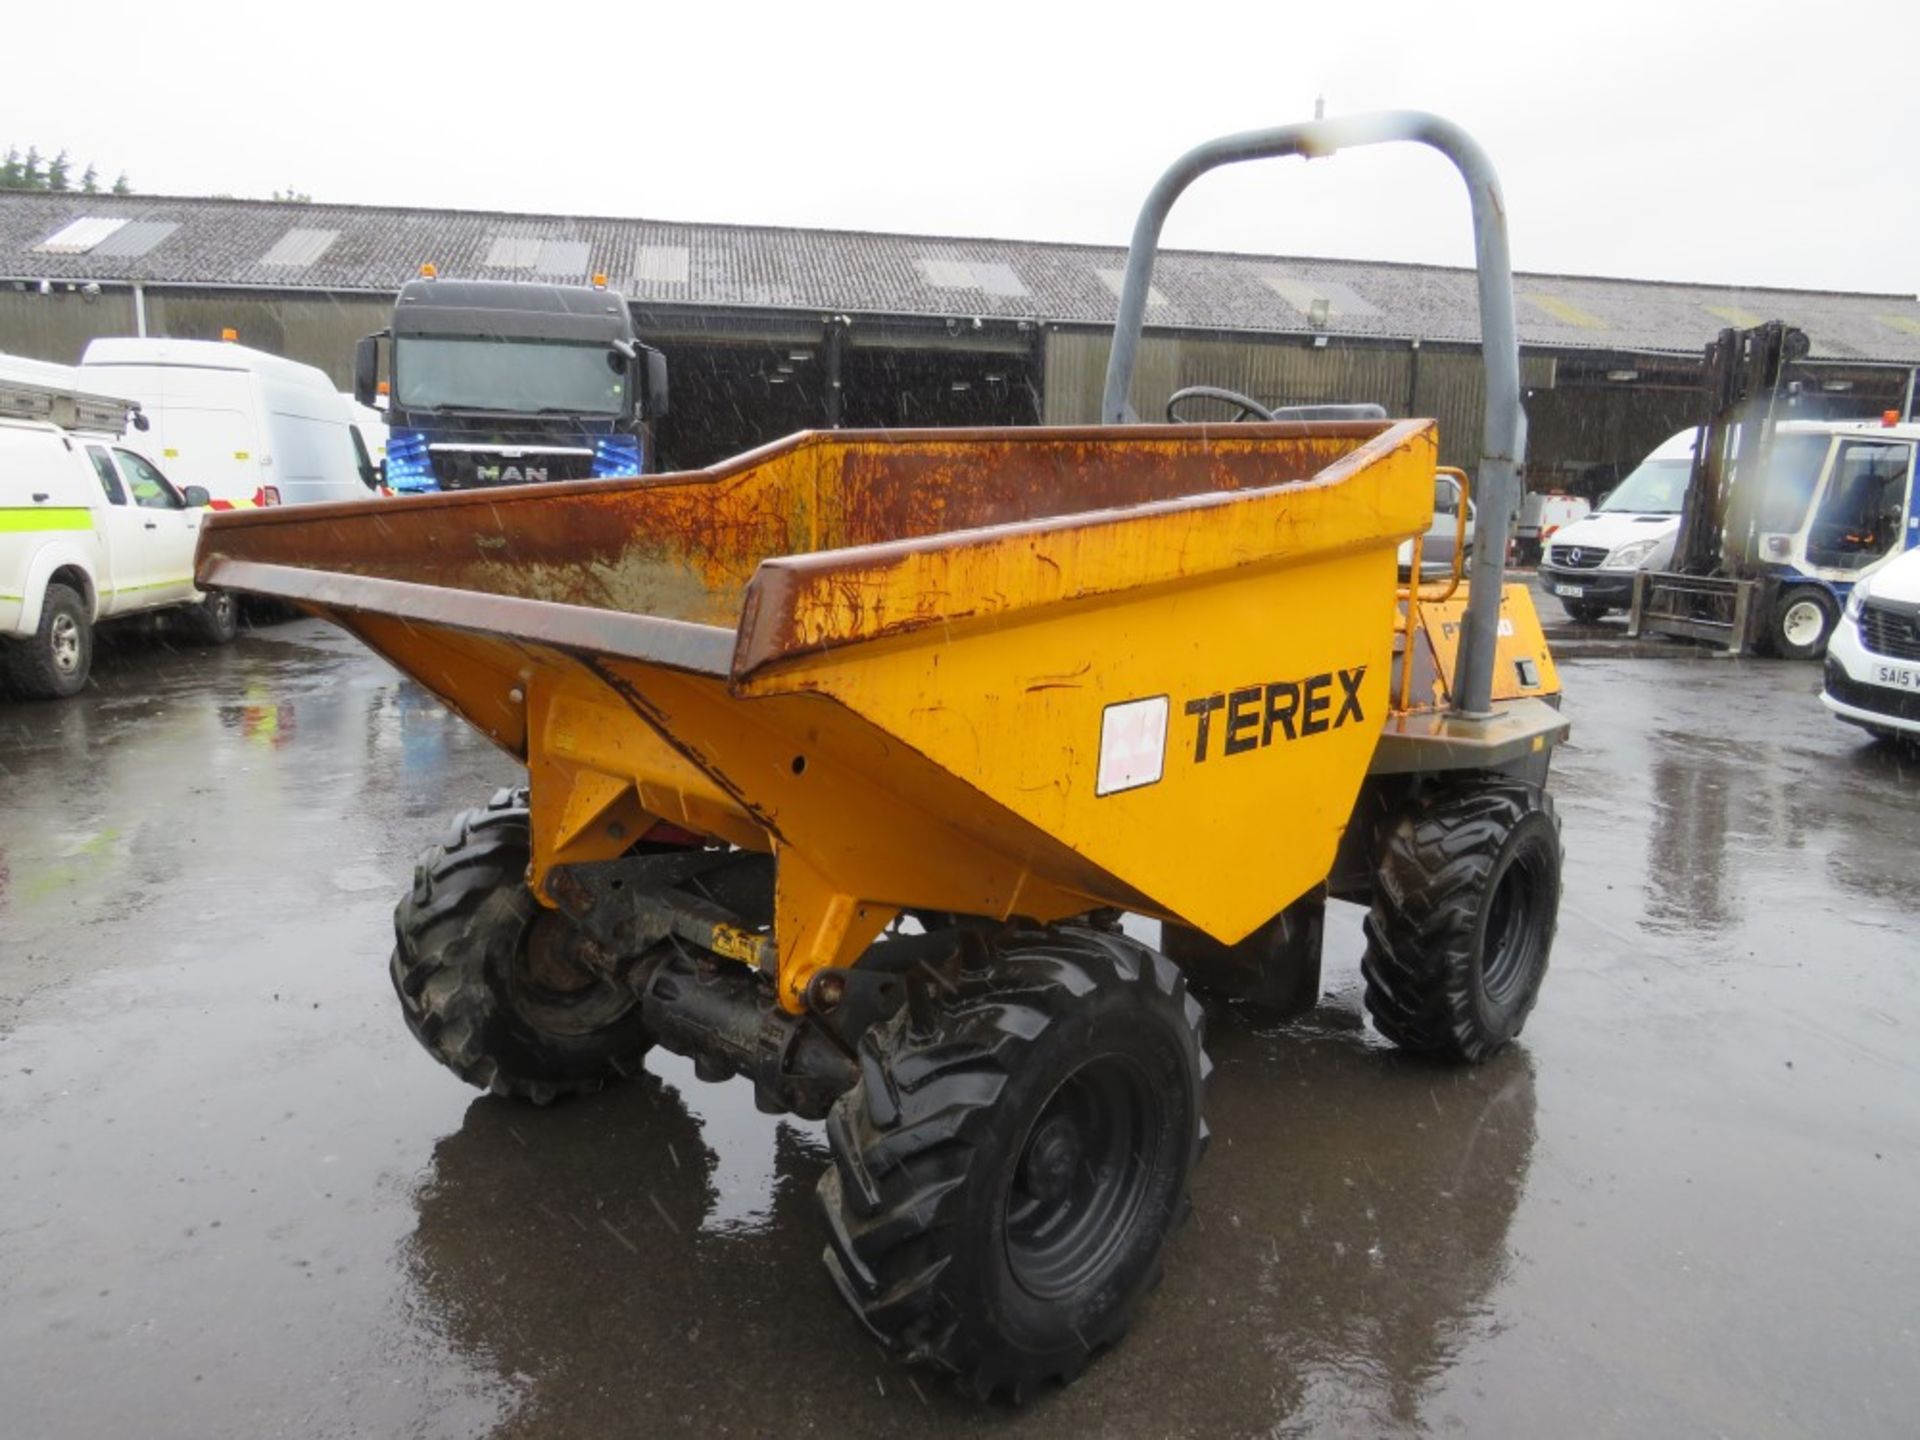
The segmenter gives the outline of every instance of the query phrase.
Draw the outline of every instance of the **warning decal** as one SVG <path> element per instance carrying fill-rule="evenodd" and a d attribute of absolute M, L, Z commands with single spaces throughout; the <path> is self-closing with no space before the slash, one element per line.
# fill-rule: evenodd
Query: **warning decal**
<path fill-rule="evenodd" d="M 1163 776 L 1170 706 L 1168 696 L 1162 695 L 1105 706 L 1102 717 L 1096 796 L 1104 796 L 1153 784 Z"/>

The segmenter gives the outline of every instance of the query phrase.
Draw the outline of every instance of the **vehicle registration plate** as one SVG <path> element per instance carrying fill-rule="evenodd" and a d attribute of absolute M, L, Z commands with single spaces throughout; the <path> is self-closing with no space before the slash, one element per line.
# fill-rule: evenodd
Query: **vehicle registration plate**
<path fill-rule="evenodd" d="M 1920 667 L 1877 664 L 1875 668 L 1875 682 L 1882 685 L 1920 691 Z"/>
<path fill-rule="evenodd" d="M 1585 587 L 1576 585 L 1556 584 L 1551 588 L 1556 596 L 1567 598 L 1582 598 L 1585 593 Z"/>

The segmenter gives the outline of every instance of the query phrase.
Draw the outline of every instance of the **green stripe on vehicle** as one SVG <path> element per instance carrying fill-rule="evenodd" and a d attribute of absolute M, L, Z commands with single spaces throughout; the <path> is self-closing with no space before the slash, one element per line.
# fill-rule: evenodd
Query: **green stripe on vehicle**
<path fill-rule="evenodd" d="M 189 574 L 169 579 L 136 586 L 104 587 L 102 594 L 125 594 L 180 585 L 187 582 L 192 578 Z"/>
<path fill-rule="evenodd" d="M 91 511 L 82 507 L 35 507 L 0 507 L 0 533 L 9 533 L 90 530 L 92 526 Z"/>

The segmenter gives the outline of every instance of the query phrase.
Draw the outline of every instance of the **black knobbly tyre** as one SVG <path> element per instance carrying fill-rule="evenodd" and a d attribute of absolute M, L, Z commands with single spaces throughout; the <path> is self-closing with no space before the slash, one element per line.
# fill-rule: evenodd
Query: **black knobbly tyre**
<path fill-rule="evenodd" d="M 525 790 L 501 790 L 485 808 L 467 811 L 453 821 L 446 839 L 420 857 L 412 888 L 396 908 L 391 976 L 409 1027 L 428 1052 L 467 1082 L 496 1094 L 544 1104 L 562 1096 L 597 1090 L 609 1079 L 637 1072 L 649 1044 L 636 997 L 580 962 L 576 948 L 583 938 L 563 917 L 538 905 L 525 883 L 531 845 Z"/>
<path fill-rule="evenodd" d="M 898 1355 L 948 1371 L 968 1394 L 1024 1400 L 1040 1383 L 1074 1378 L 1094 1354 L 1117 1341 L 1160 1274 L 1168 1235 L 1186 1212 L 1189 1175 L 1204 1148 L 1202 1012 L 1170 960 L 1118 933 L 1062 927 L 1009 937 L 988 970 L 968 971 L 930 1007 L 909 1006 L 862 1037 L 859 1083 L 836 1103 L 827 1125 L 833 1160 L 817 1191 L 830 1236 L 823 1258 L 837 1288 L 873 1334 Z"/>
<path fill-rule="evenodd" d="M 1560 900 L 1562 855 L 1558 820 L 1547 795 L 1536 786 L 1498 777 L 1430 789 L 1384 828 L 1372 908 L 1364 924 L 1368 944 L 1362 961 L 1368 1010 L 1379 1032 L 1404 1049 L 1439 1058 L 1470 1062 L 1485 1059 L 1519 1034 L 1534 1005 L 1548 964 Z"/>

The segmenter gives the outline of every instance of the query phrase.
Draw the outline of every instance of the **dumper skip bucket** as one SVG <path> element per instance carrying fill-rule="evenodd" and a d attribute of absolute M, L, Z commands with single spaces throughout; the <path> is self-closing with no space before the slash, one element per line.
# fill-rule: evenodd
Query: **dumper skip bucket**
<path fill-rule="evenodd" d="M 1395 548 L 1430 523 L 1436 450 L 1431 421 L 1358 423 L 801 434 L 704 472 L 217 515 L 202 531 L 199 583 L 290 600 L 352 631 L 528 766 L 533 793 L 533 892 L 556 865 L 615 857 L 659 826 L 776 854 L 776 914 L 771 933 L 734 937 L 739 956 L 775 971 L 782 1005 L 796 1009 L 812 972 L 851 961 L 903 909 L 1050 920 L 1108 906 L 1171 919 L 1233 943 L 1326 876 L 1385 717 L 1396 600 Z"/>

